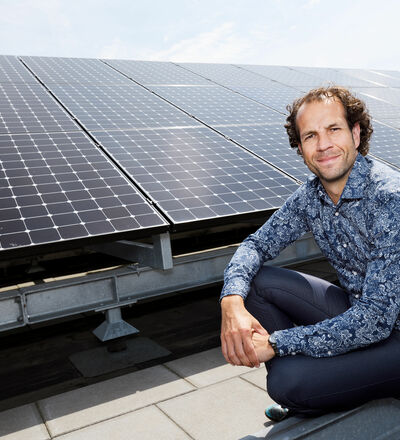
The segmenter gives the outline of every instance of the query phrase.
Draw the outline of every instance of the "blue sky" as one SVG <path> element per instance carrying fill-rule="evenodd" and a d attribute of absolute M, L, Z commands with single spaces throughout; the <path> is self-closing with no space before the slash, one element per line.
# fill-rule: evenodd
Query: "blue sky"
<path fill-rule="evenodd" d="M 248 0 L 244 1 L 226 0 L 66 0 L 0 0 L 0 54 L 139 59 L 145 60 L 238 63 L 391 69 L 400 70 L 399 44 L 400 40 L 400 2 L 396 0 L 335 0 Z"/>

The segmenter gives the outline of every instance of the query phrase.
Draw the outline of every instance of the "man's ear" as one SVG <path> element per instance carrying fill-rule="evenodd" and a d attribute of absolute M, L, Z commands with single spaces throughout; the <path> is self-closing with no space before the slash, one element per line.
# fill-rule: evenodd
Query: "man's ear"
<path fill-rule="evenodd" d="M 352 136 L 355 144 L 357 150 L 360 144 L 360 127 L 359 122 L 356 122 L 353 127 L 352 130 Z"/>
<path fill-rule="evenodd" d="M 297 144 L 298 148 L 298 149 L 300 153 L 302 157 L 303 155 L 302 148 L 300 143 Z"/>

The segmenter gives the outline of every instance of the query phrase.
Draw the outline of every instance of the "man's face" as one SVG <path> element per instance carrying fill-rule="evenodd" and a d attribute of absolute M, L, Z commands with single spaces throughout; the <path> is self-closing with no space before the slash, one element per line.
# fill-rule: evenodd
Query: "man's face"
<path fill-rule="evenodd" d="M 325 99 L 303 104 L 299 109 L 296 120 L 301 142 L 299 148 L 305 163 L 312 172 L 318 176 L 323 184 L 344 186 L 357 156 L 357 151 L 360 141 L 360 132 L 359 123 L 355 124 L 352 130 L 348 127 L 343 106 L 339 100 L 333 99 Z"/>

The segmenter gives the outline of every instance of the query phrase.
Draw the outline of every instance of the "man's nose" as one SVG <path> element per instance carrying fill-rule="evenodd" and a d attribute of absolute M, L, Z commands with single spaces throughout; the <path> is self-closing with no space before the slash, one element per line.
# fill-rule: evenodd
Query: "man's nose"
<path fill-rule="evenodd" d="M 317 148 L 320 150 L 325 150 L 331 147 L 332 145 L 332 143 L 330 138 L 328 134 L 324 133 L 320 133 L 318 137 Z"/>

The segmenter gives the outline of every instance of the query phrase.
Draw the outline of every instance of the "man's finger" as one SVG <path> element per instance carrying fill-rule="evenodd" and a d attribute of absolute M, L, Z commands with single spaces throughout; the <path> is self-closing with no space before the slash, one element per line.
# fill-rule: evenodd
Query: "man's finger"
<path fill-rule="evenodd" d="M 250 367 L 253 367 L 253 364 L 248 357 L 244 350 L 244 338 L 248 338 L 251 344 L 251 332 L 247 331 L 239 333 L 235 333 L 233 336 L 235 351 L 236 357 L 238 357 L 240 361 L 240 363 L 236 365 L 242 365 Z"/>
<path fill-rule="evenodd" d="M 258 368 L 260 365 L 260 363 L 256 352 L 252 341 L 251 339 L 247 338 L 243 339 L 243 345 L 245 353 L 251 364 L 253 366 Z"/>

